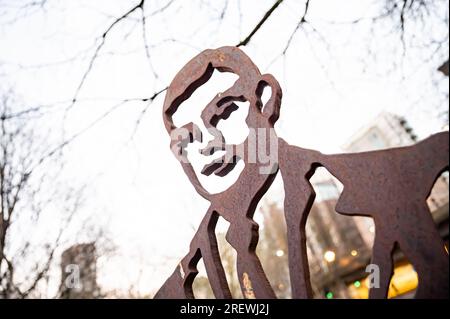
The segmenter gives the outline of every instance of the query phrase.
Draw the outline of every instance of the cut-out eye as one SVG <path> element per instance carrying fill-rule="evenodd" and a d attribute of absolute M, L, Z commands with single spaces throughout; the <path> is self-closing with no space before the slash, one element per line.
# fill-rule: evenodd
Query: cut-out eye
<path fill-rule="evenodd" d="M 202 130 L 206 130 L 201 119 L 201 115 L 207 103 L 213 100 L 218 95 L 217 92 L 224 92 L 234 85 L 238 78 L 238 76 L 232 73 L 221 73 L 215 71 L 209 80 L 204 84 L 195 90 L 193 94 L 189 98 L 180 105 L 172 117 L 174 125 L 180 127 L 190 122 L 194 121 Z"/>
<path fill-rule="evenodd" d="M 247 117 L 249 110 L 250 105 L 249 102 L 230 102 L 237 108 L 231 112 L 226 119 L 219 122 L 217 127 L 222 133 L 224 137 L 227 144 L 239 145 L 245 141 L 249 134 L 249 129 L 245 121 Z"/>
<path fill-rule="evenodd" d="M 219 122 L 221 120 L 227 120 L 233 112 L 238 110 L 240 108 L 233 102 L 235 101 L 228 101 L 224 102 L 220 101 L 216 104 L 218 105 L 218 109 L 216 114 L 215 114 L 211 120 L 211 125 L 216 126 Z"/>

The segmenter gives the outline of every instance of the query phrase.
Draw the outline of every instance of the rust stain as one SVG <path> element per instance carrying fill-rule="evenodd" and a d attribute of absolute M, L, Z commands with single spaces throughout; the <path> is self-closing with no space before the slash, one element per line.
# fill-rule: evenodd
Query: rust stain
<path fill-rule="evenodd" d="M 224 62 L 226 58 L 225 53 L 224 55 L 221 51 L 218 55 L 218 58 L 220 62 Z"/>

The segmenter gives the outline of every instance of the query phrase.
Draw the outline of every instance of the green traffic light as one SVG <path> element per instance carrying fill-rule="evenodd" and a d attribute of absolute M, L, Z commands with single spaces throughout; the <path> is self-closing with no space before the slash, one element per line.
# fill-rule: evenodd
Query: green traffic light
<path fill-rule="evenodd" d="M 354 282 L 354 286 L 357 288 L 361 287 L 361 282 L 357 280 L 357 281 Z"/>
<path fill-rule="evenodd" d="M 328 292 L 326 295 L 326 298 L 329 299 L 333 299 L 334 296 L 332 292 Z"/>

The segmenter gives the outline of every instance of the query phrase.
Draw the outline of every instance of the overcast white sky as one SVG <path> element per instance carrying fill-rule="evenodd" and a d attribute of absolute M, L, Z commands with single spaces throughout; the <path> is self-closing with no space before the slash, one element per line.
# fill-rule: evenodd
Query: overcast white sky
<path fill-rule="evenodd" d="M 3 87 L 13 87 L 27 106 L 65 102 L 54 107 L 46 122 L 56 139 L 60 138 L 63 123 L 68 137 L 85 128 L 122 99 L 148 97 L 168 84 L 179 69 L 190 59 L 204 49 L 237 44 L 253 27 L 274 1 L 268 0 L 230 1 L 223 20 L 217 19 L 223 8 L 223 1 L 176 1 L 162 14 L 147 18 L 147 40 L 150 47 L 152 67 L 159 77 L 155 78 L 145 54 L 139 10 L 116 26 L 111 32 L 80 92 L 79 99 L 62 124 L 62 108 L 71 100 L 95 48 L 95 41 L 112 21 L 133 6 L 138 1 L 50 1 L 48 10 L 35 12 L 16 20 L 18 1 L 0 1 L 7 9 L 0 12 L 0 79 Z M 389 22 L 380 23 L 374 31 L 370 30 L 371 23 L 352 24 L 344 23 L 360 17 L 369 17 L 376 13 L 375 0 L 312 0 L 308 18 L 319 33 L 312 32 L 310 25 L 298 31 L 285 57 L 274 60 L 284 48 L 304 9 L 304 1 L 286 0 L 244 50 L 260 68 L 263 73 L 271 73 L 278 79 L 283 89 L 282 114 L 276 126 L 278 134 L 292 144 L 317 149 L 324 152 L 339 152 L 339 147 L 359 128 L 383 110 L 407 116 L 420 137 L 439 131 L 444 123 L 436 119 L 435 106 L 448 104 L 448 80 L 435 70 L 448 56 L 447 45 L 434 53 L 435 47 L 411 48 L 402 56 L 397 35 L 392 33 Z M 194 229 L 206 210 L 208 203 L 195 193 L 169 149 L 169 140 L 161 118 L 163 98 L 162 94 L 151 104 L 136 131 L 136 122 L 145 105 L 141 102 L 126 103 L 78 138 L 66 151 L 68 180 L 83 182 L 89 181 L 87 212 L 109 218 L 114 241 L 120 248 L 120 254 L 102 271 L 102 282 L 109 286 L 123 288 L 136 276 L 143 261 L 145 267 L 140 286 L 143 292 L 157 289 L 187 250 Z M 421 29 L 408 25 L 407 36 L 415 34 L 418 39 L 448 38 L 446 26 L 434 20 Z M 191 116 L 221 88 L 231 81 L 228 76 L 218 75 L 194 101 L 199 107 L 181 116 Z M 150 13 L 164 6 L 168 0 L 146 1 L 146 12 Z M 283 198 L 279 180 L 267 196 L 275 200 Z M 442 1 L 442 20 L 448 16 L 447 1 Z M 229 132 L 237 137 L 243 132 L 231 125 Z M 215 178 L 210 185 L 219 189 L 220 178 Z M 368 43 L 376 59 L 368 57 Z"/>

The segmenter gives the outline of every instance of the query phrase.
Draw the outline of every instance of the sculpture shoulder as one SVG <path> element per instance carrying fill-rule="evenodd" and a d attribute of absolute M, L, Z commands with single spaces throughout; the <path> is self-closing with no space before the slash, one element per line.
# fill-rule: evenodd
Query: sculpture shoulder
<path fill-rule="evenodd" d="M 310 159 L 315 161 L 320 159 L 324 155 L 318 151 L 304 148 L 287 143 L 284 139 L 278 137 L 278 142 L 279 154 L 280 158 L 286 160 L 297 158 L 299 157 L 305 159 Z"/>
<path fill-rule="evenodd" d="M 320 163 L 322 155 L 320 152 L 291 145 L 281 138 L 278 139 L 279 157 L 279 166 L 281 171 L 288 169 L 295 168 L 299 169 L 313 166 L 316 163 Z"/>

